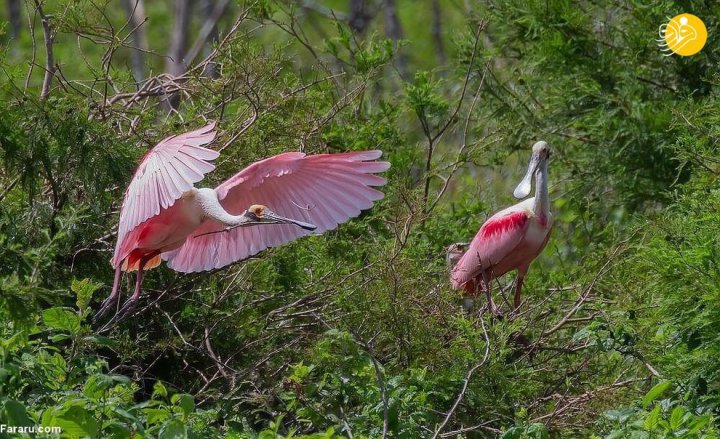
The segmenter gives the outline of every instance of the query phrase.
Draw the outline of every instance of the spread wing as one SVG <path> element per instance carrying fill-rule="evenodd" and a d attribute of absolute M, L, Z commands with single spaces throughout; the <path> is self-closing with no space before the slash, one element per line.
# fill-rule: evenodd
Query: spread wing
<path fill-rule="evenodd" d="M 116 248 L 111 262 L 114 267 L 127 256 L 123 250 L 123 245 L 131 231 L 150 218 L 160 213 L 161 209 L 167 209 L 208 172 L 214 169 L 214 165 L 208 162 L 217 158 L 220 153 L 200 146 L 210 142 L 215 138 L 214 121 L 201 129 L 166 138 L 147 153 L 135 172 L 125 194 L 121 210 Z"/>
<path fill-rule="evenodd" d="M 279 215 L 315 224 L 317 234 L 333 229 L 372 206 L 373 202 L 382 198 L 384 194 L 372 187 L 385 185 L 386 179 L 373 174 L 382 172 L 389 168 L 389 163 L 376 161 L 381 155 L 381 150 L 336 154 L 307 155 L 297 152 L 285 153 L 254 163 L 223 183 L 215 189 L 221 204 L 230 214 L 238 215 L 253 204 L 263 204 Z M 311 233 L 293 225 L 280 225 L 274 224 L 235 228 L 228 232 L 204 234 L 222 230 L 225 226 L 213 220 L 207 220 L 180 248 L 162 255 L 168 262 L 168 266 L 178 271 L 187 272 L 210 270 L 247 258 L 267 248 L 286 243 Z"/>
<path fill-rule="evenodd" d="M 469 248 L 452 270 L 451 277 L 452 286 L 456 289 L 460 288 L 469 281 L 476 278 L 481 272 L 491 266 L 496 264 L 504 258 L 520 243 L 526 232 L 529 224 L 529 217 L 525 209 L 507 212 L 501 212 L 487 220 L 480 229 L 472 241 Z"/>

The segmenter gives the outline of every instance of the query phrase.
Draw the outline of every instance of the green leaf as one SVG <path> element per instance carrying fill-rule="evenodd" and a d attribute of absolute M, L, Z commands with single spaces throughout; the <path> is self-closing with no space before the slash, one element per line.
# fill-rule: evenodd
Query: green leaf
<path fill-rule="evenodd" d="M 153 389 L 152 398 L 155 399 L 156 397 L 165 398 L 169 395 L 166 388 L 162 382 L 160 381 L 156 381 L 153 387 Z"/>
<path fill-rule="evenodd" d="M 678 429 L 683 423 L 683 417 L 686 411 L 684 407 L 680 406 L 676 406 L 673 410 L 671 414 L 670 421 L 670 426 L 672 430 Z"/>
<path fill-rule="evenodd" d="M 113 347 L 117 347 L 118 345 L 117 341 L 105 336 L 97 335 L 92 335 L 90 336 L 84 337 L 83 341 L 84 340 L 88 342 L 93 343 L 100 346 Z"/>
<path fill-rule="evenodd" d="M 549 435 L 547 429 L 547 428 L 544 424 L 536 423 L 531 425 L 526 429 L 526 433 L 529 437 L 537 439 L 549 439 Z"/>
<path fill-rule="evenodd" d="M 85 310 L 92 298 L 94 292 L 98 290 L 103 285 L 100 283 L 95 283 L 86 278 L 81 280 L 73 279 L 71 285 L 71 291 L 76 294 L 77 299 L 76 304 L 81 311 Z"/>
<path fill-rule="evenodd" d="M 644 421 L 643 426 L 644 430 L 652 431 L 657 428 L 661 413 L 661 408 L 658 403 L 651 412 L 647 416 Z"/>
<path fill-rule="evenodd" d="M 175 394 L 171 399 L 172 403 L 179 406 L 183 411 L 183 412 L 186 417 L 190 415 L 195 409 L 195 405 L 193 396 L 188 394 Z"/>
<path fill-rule="evenodd" d="M 605 412 L 604 416 L 608 419 L 618 421 L 619 423 L 623 423 L 627 421 L 635 412 L 631 409 L 622 409 L 620 410 L 610 410 Z"/>
<path fill-rule="evenodd" d="M 8 425 L 17 426 L 31 426 L 35 424 L 29 417 L 24 406 L 17 401 L 13 400 L 6 400 L 4 407 L 4 417 L 7 421 Z"/>
<path fill-rule="evenodd" d="M 120 383 L 126 383 L 130 381 L 127 377 L 120 375 L 109 375 L 97 374 L 88 378 L 83 389 L 83 393 L 90 398 L 99 398 L 105 395 L 110 388 Z"/>
<path fill-rule="evenodd" d="M 696 433 L 704 428 L 712 421 L 712 417 L 709 415 L 706 415 L 695 418 L 688 433 L 691 434 Z"/>
<path fill-rule="evenodd" d="M 24 331 L 19 331 L 14 334 L 10 337 L 6 339 L 0 339 L 0 347 L 6 350 L 10 350 L 15 347 L 20 345 L 24 340 Z"/>
<path fill-rule="evenodd" d="M 64 308 L 55 307 L 48 309 L 43 312 L 43 320 L 46 326 L 56 329 L 64 330 L 74 334 L 78 333 L 80 329 L 80 317 L 72 311 Z"/>
<path fill-rule="evenodd" d="M 78 438 L 82 438 L 89 437 L 93 438 L 97 436 L 98 428 L 96 418 L 84 408 L 78 405 L 71 405 L 69 408 L 56 410 L 50 409 L 43 415 L 43 426 L 57 426 L 61 428 L 63 432 L 63 437 Z"/>
<path fill-rule="evenodd" d="M 187 431 L 186 427 L 183 423 L 178 420 L 169 420 L 163 427 L 159 435 L 159 439 L 187 439 Z"/>
<path fill-rule="evenodd" d="M 663 381 L 654 386 L 643 398 L 642 403 L 643 407 L 647 407 L 670 388 L 672 384 L 670 381 Z"/>
<path fill-rule="evenodd" d="M 171 413 L 167 409 L 163 408 L 146 408 L 142 410 L 146 415 L 146 424 L 151 425 L 157 424 L 165 420 L 171 416 Z"/>
<path fill-rule="evenodd" d="M 112 420 L 108 426 L 107 423 L 104 429 L 110 432 L 109 437 L 116 439 L 126 439 L 137 438 L 144 437 L 134 432 L 132 436 L 130 431 L 126 425 Z"/>

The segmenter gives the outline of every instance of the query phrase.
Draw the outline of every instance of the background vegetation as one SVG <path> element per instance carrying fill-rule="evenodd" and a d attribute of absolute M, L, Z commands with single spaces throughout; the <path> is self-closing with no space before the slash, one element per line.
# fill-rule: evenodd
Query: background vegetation
<path fill-rule="evenodd" d="M 719 47 L 717 34 L 720 5 L 711 1 L 485 0 L 189 1 L 10 0 L 3 12 L 0 98 L 0 424 L 60 426 L 66 438 L 378 438 L 718 437 L 720 433 L 720 256 Z M 307 238 L 211 273 L 182 275 L 162 267 L 147 274 L 141 311 L 108 331 L 91 316 L 112 285 L 111 255 L 122 194 L 140 157 L 162 137 L 201 126 L 216 119 L 221 134 L 211 147 L 222 151 L 219 167 L 203 184 L 212 186 L 258 158 L 289 150 L 320 152 L 380 148 L 391 163 L 385 199 L 359 218 L 321 236 Z M 555 148 L 550 170 L 555 227 L 548 247 L 530 270 L 520 313 L 498 322 L 481 312 L 465 314 L 447 280 L 445 247 L 469 239 L 491 213 L 514 202 L 510 193 L 523 172 L 531 143 L 542 138 Z M 660 23 L 684 11 L 702 17 L 711 35 L 703 52 L 689 58 L 664 57 L 654 43 Z"/>

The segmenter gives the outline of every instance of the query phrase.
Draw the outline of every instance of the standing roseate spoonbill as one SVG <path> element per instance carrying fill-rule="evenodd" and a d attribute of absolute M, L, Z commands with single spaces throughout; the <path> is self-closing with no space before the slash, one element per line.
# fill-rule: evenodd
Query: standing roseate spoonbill
<path fill-rule="evenodd" d="M 385 185 L 386 179 L 373 174 L 388 170 L 390 163 L 376 161 L 382 154 L 379 150 L 330 154 L 307 155 L 299 152 L 283 153 L 252 164 L 214 189 L 193 187 L 214 167 L 210 162 L 219 156 L 218 152 L 201 146 L 211 142 L 216 135 L 214 122 L 198 130 L 166 138 L 146 154 L 136 171 L 125 193 L 119 221 L 117 242 L 111 264 L 116 269 L 112 292 L 97 314 L 101 316 L 113 307 L 119 296 L 122 271 L 137 271 L 134 293 L 117 315 L 121 318 L 134 308 L 140 296 L 144 270 L 157 267 L 163 259 L 171 269 L 181 272 L 195 272 L 216 269 L 247 258 L 267 248 L 284 244 L 314 232 L 320 233 L 333 229 L 372 206 L 373 202 L 382 198 L 384 194 L 372 187 Z"/>
<path fill-rule="evenodd" d="M 494 316 L 498 314 L 491 292 L 491 280 L 517 269 L 513 306 L 516 310 L 521 305 L 521 291 L 524 278 L 530 265 L 546 246 L 552 226 L 552 216 L 549 206 L 548 183 L 548 162 L 550 155 L 550 148 L 546 142 L 540 141 L 534 144 L 527 173 L 514 191 L 514 196 L 520 200 L 530 194 L 532 176 L 536 177 L 536 189 L 535 196 L 496 213 L 483 224 L 470 244 L 469 248 L 451 271 L 451 282 L 454 289 L 465 289 L 466 295 L 474 296 L 480 288 L 485 291 L 490 309 Z"/>

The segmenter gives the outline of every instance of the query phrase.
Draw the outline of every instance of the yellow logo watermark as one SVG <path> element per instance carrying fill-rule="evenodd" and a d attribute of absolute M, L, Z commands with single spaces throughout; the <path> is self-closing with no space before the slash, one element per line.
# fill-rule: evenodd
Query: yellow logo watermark
<path fill-rule="evenodd" d="M 707 30 L 705 25 L 701 19 L 693 14 L 684 13 L 674 17 L 660 26 L 658 44 L 666 57 L 674 54 L 685 56 L 690 56 L 699 52 L 704 46 L 707 40 Z"/>

